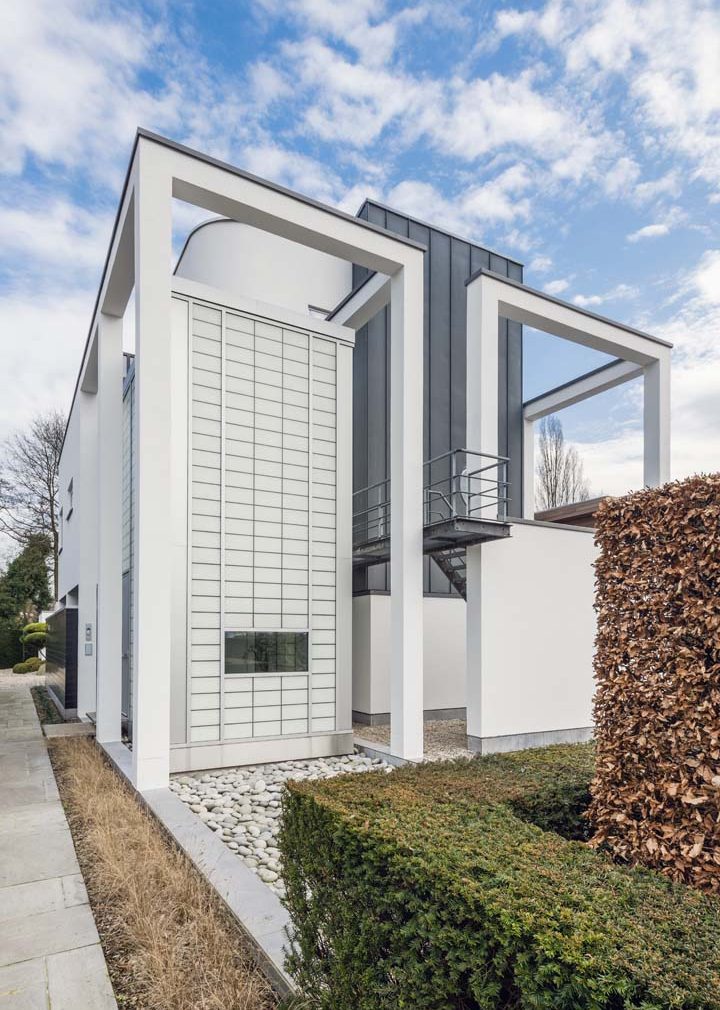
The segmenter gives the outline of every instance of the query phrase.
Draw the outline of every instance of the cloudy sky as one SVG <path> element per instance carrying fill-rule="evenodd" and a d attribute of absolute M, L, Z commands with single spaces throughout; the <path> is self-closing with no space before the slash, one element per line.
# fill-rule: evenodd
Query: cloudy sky
<path fill-rule="evenodd" d="M 403 4 L 373 0 L 229 0 L 100 4 L 82 0 L 6 0 L 0 6 L 0 331 L 3 367 L 0 401 L 0 438 L 46 405 L 67 409 L 134 132 L 139 124 L 352 212 L 368 194 L 522 260 L 527 283 L 673 341 L 673 475 L 718 469 L 720 440 L 720 4 L 693 0 L 549 0 L 545 3 L 420 0 Z M 641 387 L 633 384 L 563 413 L 566 432 L 579 446 L 594 491 L 619 492 L 641 483 Z M 531 332 L 526 337 L 526 390 L 530 396 L 595 365 L 593 355 Z M 178 212 L 178 241 L 195 217 Z"/>

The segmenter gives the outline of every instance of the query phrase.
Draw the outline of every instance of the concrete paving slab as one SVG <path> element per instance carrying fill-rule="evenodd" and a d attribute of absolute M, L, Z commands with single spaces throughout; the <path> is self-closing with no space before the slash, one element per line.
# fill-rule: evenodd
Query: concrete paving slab
<path fill-rule="evenodd" d="M 56 910 L 65 907 L 65 899 L 63 891 L 62 878 L 53 878 L 48 880 L 34 881 L 0 888 L 0 922 L 22 916 L 33 916 L 40 913 Z"/>
<path fill-rule="evenodd" d="M 3 810 L 0 819 L 0 836 L 47 831 L 57 827 L 65 826 L 67 822 L 61 802 L 57 801 L 46 801 L 21 807 L 15 807 L 12 812 Z"/>
<path fill-rule="evenodd" d="M 81 874 L 74 874 L 61 878 L 64 902 L 65 907 L 89 903 L 87 892 L 83 878 Z"/>
<path fill-rule="evenodd" d="M 116 1010 L 116 1001 L 107 974 L 102 950 L 98 945 L 94 945 L 52 955 L 47 958 L 47 976 L 51 1010 L 74 1010 L 91 1007 L 95 1010 Z"/>
<path fill-rule="evenodd" d="M 9 685 L 0 690 L 0 1010 L 117 1010 L 98 934 L 38 720 L 28 688 Z"/>
<path fill-rule="evenodd" d="M 66 825 L 47 830 L 40 833 L 19 833 L 0 835 L 0 887 L 72 874 L 79 870 L 71 835 Z M 12 808 L 6 816 L 11 818 L 13 813 Z"/>
<path fill-rule="evenodd" d="M 3 925 L 3 937 L 0 943 L 0 965 L 10 964 L 49 954 L 91 945 L 100 941 L 89 905 L 79 905 L 33 915 L 24 915 L 6 920 Z"/>
<path fill-rule="evenodd" d="M 74 723 L 43 724 L 42 728 L 45 736 L 49 738 L 60 737 L 95 736 L 95 725 L 90 722 L 72 722 Z"/>
<path fill-rule="evenodd" d="M 0 968 L 0 1009 L 5 1010 L 50 1010 L 45 959 L 40 958 Z"/>

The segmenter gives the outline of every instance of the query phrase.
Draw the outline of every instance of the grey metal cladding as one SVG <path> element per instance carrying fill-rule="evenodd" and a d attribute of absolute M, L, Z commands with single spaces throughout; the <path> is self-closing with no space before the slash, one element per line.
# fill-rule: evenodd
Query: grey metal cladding
<path fill-rule="evenodd" d="M 357 216 L 425 246 L 424 367 L 424 454 L 426 459 L 466 444 L 466 280 L 481 266 L 521 282 L 523 265 L 369 200 L 365 202 Z M 389 476 L 389 310 L 385 309 L 358 332 L 354 360 L 354 488 L 361 488 Z M 509 455 L 510 513 L 521 514 L 522 448 L 522 326 L 501 319 L 500 330 L 499 402 L 500 406 L 500 455 Z M 354 572 L 354 592 L 390 590 L 388 564 Z M 424 560 L 424 592 L 454 594 L 447 580 L 430 558 Z M 363 268 L 353 267 L 353 286 L 359 284 L 369 273 Z"/>

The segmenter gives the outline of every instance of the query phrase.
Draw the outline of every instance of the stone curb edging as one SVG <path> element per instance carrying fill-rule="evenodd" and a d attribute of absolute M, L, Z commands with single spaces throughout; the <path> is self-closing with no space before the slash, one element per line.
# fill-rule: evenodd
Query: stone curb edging
<path fill-rule="evenodd" d="M 355 748 L 366 756 L 374 759 L 379 758 L 391 765 L 398 767 L 418 763 L 392 754 L 389 747 L 385 744 L 374 742 L 369 742 L 356 736 L 354 740 Z"/>
<path fill-rule="evenodd" d="M 284 997 L 296 994 L 294 983 L 284 968 L 290 918 L 277 896 L 169 789 L 156 789 L 139 792 L 130 779 L 131 754 L 122 743 L 97 744 L 141 802 L 156 818 L 172 839 L 216 891 L 255 949 L 257 963 L 279 995 Z"/>

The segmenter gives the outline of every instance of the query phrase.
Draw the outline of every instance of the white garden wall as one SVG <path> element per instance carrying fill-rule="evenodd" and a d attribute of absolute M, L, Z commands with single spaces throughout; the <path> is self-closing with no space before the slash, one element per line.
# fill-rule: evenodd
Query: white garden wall
<path fill-rule="evenodd" d="M 465 704 L 465 602 L 459 597 L 424 597 L 423 641 L 424 695 L 423 706 L 427 717 L 431 714 L 459 715 Z M 353 599 L 353 666 L 352 707 L 355 718 L 363 722 L 389 722 L 390 704 L 390 595 L 368 594 Z"/>
<path fill-rule="evenodd" d="M 468 733 L 475 747 L 487 751 L 516 749 L 556 741 L 588 738 L 592 724 L 593 660 L 595 629 L 593 563 L 597 555 L 592 530 L 513 520 L 512 537 L 470 550 L 470 564 L 481 564 L 481 599 L 468 601 L 468 684 L 472 700 L 468 712 Z"/>

